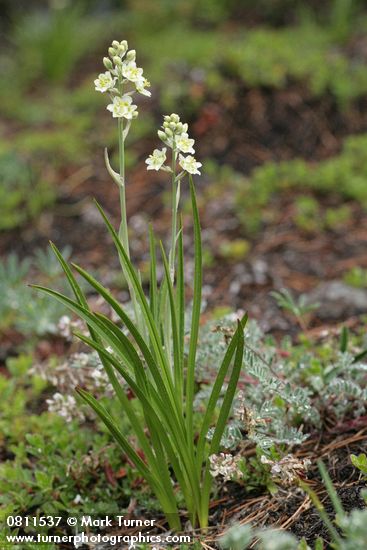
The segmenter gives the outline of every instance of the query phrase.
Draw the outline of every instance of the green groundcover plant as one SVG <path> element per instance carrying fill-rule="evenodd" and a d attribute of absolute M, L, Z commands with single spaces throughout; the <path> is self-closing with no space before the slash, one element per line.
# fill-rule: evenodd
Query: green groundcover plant
<path fill-rule="evenodd" d="M 105 287 L 81 267 L 67 263 L 55 245 L 51 245 L 65 273 L 74 294 L 74 300 L 56 291 L 37 285 L 35 287 L 58 300 L 85 321 L 89 329 L 89 336 L 75 333 L 81 340 L 97 351 L 125 415 L 130 422 L 136 445 L 131 444 L 120 429 L 121 422 L 91 394 L 78 386 L 77 391 L 81 398 L 90 405 L 105 424 L 118 444 L 150 486 L 157 498 L 171 528 L 181 529 L 178 502 L 183 498 L 191 524 L 205 528 L 208 524 L 208 513 L 212 479 L 208 457 L 218 452 L 221 440 L 232 405 L 243 360 L 245 316 L 240 320 L 222 359 L 198 433 L 194 429 L 195 366 L 199 335 L 202 281 L 202 252 L 200 223 L 192 174 L 200 174 L 201 164 L 192 157 L 194 140 L 189 137 L 187 124 L 182 123 L 178 114 L 166 115 L 158 136 L 165 146 L 153 152 L 146 161 L 148 170 L 162 170 L 171 175 L 172 195 L 172 223 L 170 247 L 167 255 L 162 243 L 158 244 L 151 226 L 149 230 L 150 256 L 149 297 L 145 294 L 140 275 L 131 262 L 125 196 L 125 142 L 132 122 L 138 115 L 137 106 L 132 102 L 135 92 L 149 96 L 149 82 L 143 77 L 143 70 L 136 65 L 136 52 L 128 49 L 127 41 L 113 41 L 103 62 L 106 70 L 95 81 L 96 91 L 109 94 L 111 100 L 106 109 L 117 119 L 119 143 L 119 172 L 112 169 L 106 149 L 105 158 L 107 169 L 119 190 L 121 210 L 121 223 L 117 233 L 100 205 L 96 204 L 117 249 L 123 274 L 128 286 L 134 314 L 130 315 Z M 186 305 L 182 219 L 180 215 L 180 184 L 188 175 L 189 181 L 194 232 L 194 259 L 193 292 L 189 336 L 185 332 Z M 72 267 L 113 309 L 119 320 L 116 324 L 107 317 L 90 309 L 86 296 L 72 271 Z M 127 383 L 140 405 L 141 415 L 132 405 L 120 378 Z M 164 270 L 162 280 L 157 277 L 157 251 L 159 247 Z M 221 391 L 226 376 L 228 383 L 223 399 Z M 186 335 L 189 339 L 188 354 L 184 352 Z M 171 152 L 171 164 L 166 164 L 168 148 Z M 209 442 L 206 434 L 215 422 Z"/>

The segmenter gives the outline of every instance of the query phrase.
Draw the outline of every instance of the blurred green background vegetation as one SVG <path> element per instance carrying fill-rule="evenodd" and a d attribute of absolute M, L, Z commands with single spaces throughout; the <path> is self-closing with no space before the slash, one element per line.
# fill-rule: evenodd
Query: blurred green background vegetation
<path fill-rule="evenodd" d="M 180 109 L 183 116 L 195 120 L 208 100 L 225 104 L 243 88 L 283 89 L 293 82 L 304 83 L 312 98 L 328 94 L 342 111 L 367 94 L 366 47 L 357 47 L 365 38 L 367 16 L 360 0 L 330 0 L 322 3 L 297 0 L 245 0 L 239 3 L 232 0 L 133 0 L 117 1 L 99 0 L 83 1 L 52 0 L 33 2 L 2 2 L 0 71 L 3 76 L 0 91 L 0 167 L 2 212 L 0 230 L 15 228 L 35 217 L 57 199 L 59 179 L 85 162 L 106 143 L 113 143 L 114 135 L 103 114 L 103 99 L 93 91 L 93 76 L 101 69 L 100 59 L 113 37 L 127 38 L 135 48 L 153 87 L 153 106 L 144 105 L 158 121 L 159 113 Z M 147 116 L 136 133 L 140 138 L 152 130 L 153 120 Z M 270 168 L 263 172 L 268 187 L 273 185 Z M 363 194 L 354 178 L 353 185 L 357 196 Z M 350 162 L 342 164 L 348 172 Z M 322 170 L 330 175 L 330 166 Z M 301 181 L 307 186 L 307 175 Z"/>
<path fill-rule="evenodd" d="M 113 38 L 125 39 L 138 51 L 138 58 L 152 84 L 152 99 L 140 102 L 141 113 L 131 133 L 128 160 L 131 169 L 143 171 L 145 157 L 155 145 L 154 133 L 162 114 L 177 110 L 190 122 L 204 166 L 204 176 L 199 186 L 202 204 L 219 204 L 224 196 L 231 203 L 230 215 L 236 218 L 236 230 L 224 235 L 216 250 L 205 249 L 207 266 L 214 266 L 216 257 L 235 263 L 247 257 L 251 250 L 251 244 L 268 226 L 279 222 L 279 204 L 290 197 L 293 205 L 288 220 L 301 234 L 341 233 L 353 220 L 356 210 L 364 213 L 367 207 L 366 106 L 367 90 L 367 13 L 362 0 L 330 0 L 322 2 L 298 0 L 102 0 L 47 0 L 14 2 L 1 0 L 1 37 L 0 71 L 3 77 L 0 89 L 0 254 L 5 259 L 15 243 L 13 236 L 25 236 L 27 256 L 47 244 L 47 233 L 57 213 L 65 211 L 65 228 L 59 220 L 57 229 L 65 245 L 78 227 L 67 220 L 80 218 L 80 210 L 91 195 L 111 197 L 114 190 L 103 170 L 102 149 L 106 145 L 115 151 L 116 131 L 105 111 L 104 97 L 94 91 L 93 80 L 102 69 L 101 59 Z M 164 198 L 163 183 L 156 182 L 152 192 Z M 142 204 L 135 200 L 132 213 L 139 212 Z M 293 148 L 293 131 L 297 134 L 299 145 Z"/>

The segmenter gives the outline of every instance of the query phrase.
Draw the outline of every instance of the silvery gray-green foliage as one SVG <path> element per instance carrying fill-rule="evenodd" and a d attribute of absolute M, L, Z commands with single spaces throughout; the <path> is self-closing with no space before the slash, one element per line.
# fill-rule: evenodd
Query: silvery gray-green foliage
<path fill-rule="evenodd" d="M 333 411 L 338 418 L 343 418 L 350 409 L 355 417 L 361 416 L 366 413 L 367 392 L 366 383 L 367 364 L 360 362 L 355 362 L 354 356 L 347 352 L 340 352 L 336 363 L 330 366 L 326 371 L 321 394 L 325 404 L 332 408 Z"/>
<path fill-rule="evenodd" d="M 307 545 L 300 546 L 304 543 L 298 543 L 297 539 L 290 533 L 283 531 L 271 529 L 255 529 L 249 524 L 241 525 L 237 524 L 232 526 L 220 539 L 220 544 L 223 549 L 238 550 L 244 550 L 250 547 L 254 540 L 258 539 L 258 542 L 255 547 L 258 550 L 306 550 L 310 548 Z"/>
<path fill-rule="evenodd" d="M 253 539 L 253 530 L 250 524 L 241 525 L 239 524 L 235 524 L 221 537 L 220 542 L 221 547 L 225 549 L 237 550 L 241 550 L 246 549 Z"/>
<path fill-rule="evenodd" d="M 308 437 L 293 425 L 295 417 L 299 415 L 306 419 L 317 416 L 313 410 L 310 398 L 310 390 L 296 386 L 285 377 L 282 365 L 273 366 L 275 355 L 275 349 L 272 345 L 264 346 L 262 331 L 256 322 L 250 321 L 248 325 L 248 330 L 245 336 L 245 348 L 243 364 L 246 365 L 246 377 L 239 381 L 244 387 L 244 401 L 246 408 L 250 413 L 257 427 L 253 430 L 247 430 L 249 438 L 253 439 L 262 449 L 268 449 L 275 444 L 293 446 L 301 443 Z M 227 316 L 220 322 L 210 323 L 203 328 L 201 339 L 202 346 L 198 359 L 198 367 L 204 380 L 209 378 L 211 366 L 215 364 L 215 358 L 226 346 L 225 337 L 225 328 L 232 316 Z M 222 439 L 222 446 L 228 449 L 234 449 L 242 438 L 243 422 L 233 418 L 227 427 Z M 197 404 L 205 397 L 205 387 L 197 396 Z M 262 350 L 260 354 L 254 350 Z M 235 408 L 240 404 L 236 401 Z"/>
<path fill-rule="evenodd" d="M 279 307 L 291 313 L 295 316 L 302 328 L 305 328 L 306 325 L 305 318 L 308 313 L 318 308 L 320 304 L 317 303 L 311 304 L 307 301 L 307 295 L 301 295 L 296 301 L 290 292 L 286 289 L 282 289 L 279 291 L 274 291 L 270 293 L 275 299 Z"/>
<path fill-rule="evenodd" d="M 347 351 L 336 353 L 333 362 L 321 362 L 315 352 L 305 351 L 298 357 L 280 357 L 273 342 L 267 340 L 256 321 L 249 321 L 245 337 L 244 368 L 240 380 L 243 396 L 234 403 L 234 411 L 242 404 L 246 409 L 246 413 L 251 419 L 251 426 L 244 425 L 243 419 L 233 418 L 226 427 L 221 443 L 224 448 L 233 451 L 243 438 L 244 430 L 249 439 L 255 441 L 259 448 L 266 452 L 275 445 L 290 448 L 303 442 L 312 428 L 321 426 L 320 410 L 327 410 L 341 420 L 347 415 L 357 417 L 365 414 L 367 398 L 366 375 L 367 365 Z M 196 397 L 195 406 L 199 410 L 210 392 L 211 381 L 215 374 L 214 367 L 217 355 L 225 350 L 231 316 L 227 316 L 222 319 L 209 322 L 202 328 L 200 353 L 198 355 L 198 368 L 201 378 L 204 383 Z M 211 438 L 211 430 L 207 436 Z M 298 427 L 305 424 L 306 428 Z"/>
<path fill-rule="evenodd" d="M 58 321 L 65 311 L 65 308 L 44 296 L 37 295 L 26 286 L 26 279 L 34 269 L 44 277 L 63 290 L 67 288 L 61 275 L 62 271 L 48 252 L 38 249 L 33 258 L 26 258 L 20 259 L 15 253 L 11 254 L 5 259 L 0 261 L 0 328 L 5 329 L 13 327 L 21 333 L 28 336 L 35 335 L 56 334 Z M 71 250 L 67 248 L 63 251 L 67 258 Z"/>
<path fill-rule="evenodd" d="M 304 354 L 297 364 L 295 369 L 288 369 L 289 374 L 296 383 L 304 385 L 307 384 L 314 396 L 313 400 L 315 409 L 325 409 L 341 420 L 348 415 L 358 417 L 366 413 L 367 386 L 366 381 L 367 364 L 363 362 L 363 358 L 359 359 L 347 351 L 340 352 L 336 354 L 334 361 L 321 367 L 319 365 L 315 370 L 314 360 L 315 356 L 309 352 Z"/>
<path fill-rule="evenodd" d="M 340 550 L 365 550 L 367 538 L 367 509 L 362 510 L 356 509 L 349 514 L 345 514 L 342 516 L 337 518 L 337 523 L 343 531 L 345 538 L 340 546 Z"/>

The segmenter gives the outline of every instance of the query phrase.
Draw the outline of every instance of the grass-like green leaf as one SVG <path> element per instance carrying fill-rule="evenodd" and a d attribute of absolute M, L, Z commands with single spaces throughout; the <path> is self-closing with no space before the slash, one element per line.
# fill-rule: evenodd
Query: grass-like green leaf
<path fill-rule="evenodd" d="M 244 340 L 244 331 L 241 323 L 239 320 L 236 333 L 237 335 L 237 341 L 236 352 L 232 371 L 228 385 L 219 414 L 219 415 L 211 442 L 210 446 L 209 455 L 217 453 L 219 449 L 221 440 L 233 401 L 239 377 L 243 362 Z M 207 519 L 209 504 L 210 491 L 212 480 L 210 472 L 209 461 L 207 461 L 204 473 L 203 487 L 202 489 L 201 514 L 202 522 L 206 523 Z"/>
<path fill-rule="evenodd" d="M 213 421 L 213 417 L 224 381 L 229 369 L 229 367 L 235 352 L 238 345 L 239 337 L 239 331 L 243 331 L 246 325 L 248 318 L 247 314 L 245 314 L 240 321 L 236 331 L 230 342 L 215 380 L 206 409 L 202 424 L 197 447 L 197 461 L 199 470 L 201 470 L 204 457 L 204 451 L 207 433 L 210 426 Z"/>
<path fill-rule="evenodd" d="M 168 261 L 166 257 L 162 243 L 160 243 L 161 252 L 165 273 L 166 285 L 167 285 L 171 317 L 172 336 L 173 344 L 173 369 L 175 389 L 179 394 L 180 397 L 182 394 L 182 377 L 183 371 L 181 363 L 180 345 L 178 327 L 174 295 L 173 288 L 170 276 Z M 182 405 L 181 397 L 178 401 L 179 404 Z"/>
<path fill-rule="evenodd" d="M 202 255 L 201 232 L 199 216 L 194 185 L 190 176 L 190 188 L 194 228 L 194 279 L 193 302 L 189 348 L 187 364 L 186 393 L 186 418 L 188 441 L 189 446 L 194 438 L 193 429 L 193 406 L 195 378 L 195 371 L 196 353 L 198 340 L 200 319 L 201 307 L 202 277 Z"/>
<path fill-rule="evenodd" d="M 155 322 L 148 303 L 136 272 L 116 232 L 104 212 L 101 206 L 96 201 L 96 206 L 100 212 L 111 235 L 125 269 L 128 274 L 135 296 L 140 306 L 149 333 L 156 358 L 162 369 L 162 374 L 173 398 L 175 394 L 172 380 L 170 374 L 170 368 L 168 359 L 161 344 L 159 333 L 159 329 Z"/>
<path fill-rule="evenodd" d="M 179 342 L 182 369 L 184 362 L 184 348 L 185 344 L 184 340 L 185 336 L 185 288 L 184 265 L 183 233 L 183 229 L 182 218 L 180 218 L 179 223 L 180 222 L 177 242 L 178 244 L 178 255 L 176 291 L 176 307 L 178 320 Z M 183 371 L 182 373 L 182 379 L 183 377 Z"/>

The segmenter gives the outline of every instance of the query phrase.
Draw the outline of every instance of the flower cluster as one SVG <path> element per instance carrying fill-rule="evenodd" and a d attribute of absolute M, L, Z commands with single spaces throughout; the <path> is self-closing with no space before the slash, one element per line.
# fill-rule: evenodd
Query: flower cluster
<path fill-rule="evenodd" d="M 217 455 L 214 454 L 209 457 L 210 465 L 210 472 L 213 477 L 223 476 L 224 481 L 228 481 L 235 477 L 239 476 L 241 472 L 239 468 L 239 463 L 241 459 L 240 455 L 234 456 L 228 453 L 221 453 Z"/>
<path fill-rule="evenodd" d="M 74 353 L 62 364 L 55 366 L 53 362 L 41 363 L 34 365 L 30 372 L 38 376 L 52 384 L 57 390 L 51 399 L 46 400 L 49 412 L 55 412 L 64 418 L 69 423 L 74 417 L 83 422 L 87 418 L 94 418 L 93 412 L 88 409 L 81 410 L 79 405 L 72 394 L 76 386 L 81 386 L 93 394 L 97 392 L 101 396 L 111 399 L 114 393 L 112 386 L 96 351 L 91 353 Z M 66 327 L 68 327 L 67 319 L 66 315 L 62 320 Z M 120 383 L 123 384 L 123 380 L 119 377 Z"/>
<path fill-rule="evenodd" d="M 278 461 L 274 461 L 269 459 L 264 455 L 261 456 L 261 463 L 269 465 L 271 468 L 271 474 L 275 481 L 286 487 L 291 486 L 297 483 L 300 477 L 302 477 L 306 472 L 311 464 L 310 459 L 298 459 L 294 456 L 289 454 Z"/>
<path fill-rule="evenodd" d="M 66 340 L 70 342 L 72 341 L 73 331 L 77 330 L 87 336 L 88 334 L 82 321 L 78 319 L 73 320 L 67 315 L 63 315 L 59 320 L 57 326 L 57 333 Z"/>
<path fill-rule="evenodd" d="M 137 67 L 136 62 L 136 54 L 135 50 L 128 50 L 128 45 L 126 40 L 119 42 L 115 40 L 108 50 L 109 57 L 103 57 L 103 63 L 107 71 L 101 74 L 94 81 L 96 91 L 103 93 L 108 92 L 112 101 L 107 107 L 114 118 L 123 118 L 130 120 L 138 116 L 137 106 L 132 103 L 132 95 L 137 92 L 146 96 L 152 95 L 147 88 L 151 85 L 144 76 L 142 68 Z M 123 89 L 130 84 L 131 89 L 127 91 Z"/>
<path fill-rule="evenodd" d="M 164 116 L 164 121 L 162 127 L 158 132 L 158 136 L 165 145 L 172 149 L 174 159 L 176 160 L 178 155 L 178 163 L 183 172 L 182 175 L 186 172 L 190 174 L 200 174 L 199 168 L 203 165 L 192 156 L 195 152 L 193 146 L 195 141 L 188 136 L 188 124 L 180 121 L 180 116 L 174 113 L 173 114 Z M 167 147 L 160 149 L 155 149 L 151 155 L 146 160 L 147 170 L 158 170 L 162 169 L 166 171 L 173 170 L 165 164 L 167 157 L 166 155 Z"/>
<path fill-rule="evenodd" d="M 81 422 L 85 421 L 85 417 L 83 413 L 77 405 L 77 403 L 74 397 L 70 395 L 63 395 L 58 392 L 53 395 L 53 397 L 45 400 L 48 406 L 49 412 L 53 412 L 64 418 L 66 422 L 70 422 L 77 417 Z"/>

